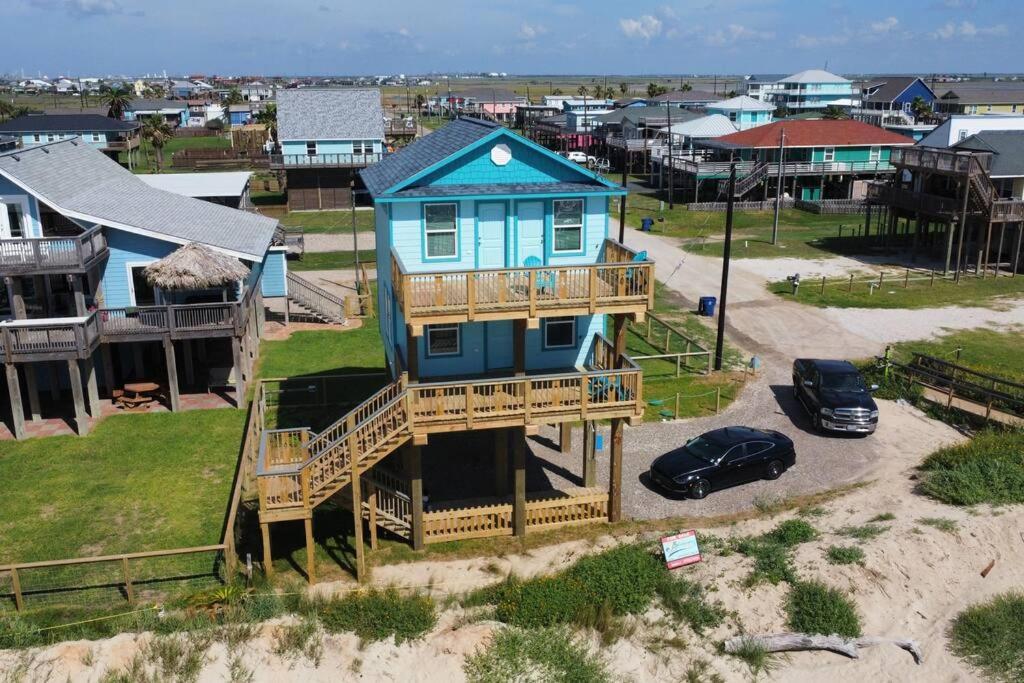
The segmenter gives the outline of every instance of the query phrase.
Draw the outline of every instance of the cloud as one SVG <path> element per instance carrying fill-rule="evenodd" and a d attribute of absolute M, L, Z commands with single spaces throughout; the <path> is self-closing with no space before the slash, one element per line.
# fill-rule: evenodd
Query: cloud
<path fill-rule="evenodd" d="M 1008 32 L 1007 28 L 1005 24 L 1001 24 L 985 27 L 978 27 L 973 22 L 967 21 L 963 21 L 960 23 L 948 22 L 932 31 L 929 36 L 934 39 L 948 40 L 954 38 L 973 39 L 979 37 L 1005 36 Z"/>
<path fill-rule="evenodd" d="M 849 36 L 845 34 L 838 34 L 819 36 L 811 36 L 804 34 L 799 34 L 794 43 L 794 47 L 801 48 L 810 49 L 827 46 L 833 46 L 844 45 L 849 42 Z"/>
<path fill-rule="evenodd" d="M 49 10 L 57 10 L 81 17 L 124 15 L 143 16 L 142 10 L 125 8 L 118 0 L 31 0 L 30 4 L 40 9 Z"/>
<path fill-rule="evenodd" d="M 707 35 L 704 41 L 707 45 L 716 46 L 732 45 L 740 41 L 772 40 L 776 35 L 772 32 L 760 32 L 739 24 L 730 24 L 724 29 L 719 29 Z"/>
<path fill-rule="evenodd" d="M 518 36 L 528 41 L 534 39 L 548 32 L 545 26 L 537 24 L 530 24 L 524 21 L 521 25 Z"/>
<path fill-rule="evenodd" d="M 876 33 L 889 33 L 895 30 L 899 25 L 899 21 L 895 16 L 890 16 L 882 20 L 870 24 L 871 30 Z"/>
<path fill-rule="evenodd" d="M 407 38 L 412 36 L 411 32 L 405 27 L 400 27 L 397 32 L 398 35 Z"/>
<path fill-rule="evenodd" d="M 645 40 L 649 40 L 661 34 L 663 28 L 663 24 L 661 20 L 651 15 L 643 15 L 635 19 L 631 18 L 623 18 L 619 20 L 619 24 L 622 31 L 628 38 L 639 38 Z"/>

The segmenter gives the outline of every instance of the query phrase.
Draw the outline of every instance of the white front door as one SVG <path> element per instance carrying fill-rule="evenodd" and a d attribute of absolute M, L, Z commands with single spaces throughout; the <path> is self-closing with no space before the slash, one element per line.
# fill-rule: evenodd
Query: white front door
<path fill-rule="evenodd" d="M 517 202 L 518 245 L 517 266 L 522 267 L 526 259 L 532 256 L 537 257 L 543 264 L 545 260 L 544 245 L 544 203 L 540 201 Z"/>
<path fill-rule="evenodd" d="M 499 268 L 506 268 L 506 218 L 505 203 L 478 203 L 477 210 L 477 265 L 478 269 Z"/>

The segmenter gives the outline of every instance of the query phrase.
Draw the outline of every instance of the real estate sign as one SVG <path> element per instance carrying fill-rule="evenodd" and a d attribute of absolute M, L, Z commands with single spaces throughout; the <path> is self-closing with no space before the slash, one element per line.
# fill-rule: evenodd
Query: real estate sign
<path fill-rule="evenodd" d="M 700 562 L 702 558 L 698 546 L 695 530 L 688 530 L 672 536 L 665 537 L 661 539 L 667 569 L 672 569 Z"/>

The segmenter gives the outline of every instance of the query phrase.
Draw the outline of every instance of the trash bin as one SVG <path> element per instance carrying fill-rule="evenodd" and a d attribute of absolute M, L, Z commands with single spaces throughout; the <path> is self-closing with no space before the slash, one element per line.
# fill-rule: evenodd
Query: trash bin
<path fill-rule="evenodd" d="M 641 221 L 641 231 L 646 232 L 651 232 L 654 222 L 653 218 L 649 217 L 644 217 Z"/>
<path fill-rule="evenodd" d="M 715 309 L 717 301 L 717 298 L 713 296 L 705 296 L 699 298 L 698 314 L 709 317 L 713 317 L 715 313 Z"/>

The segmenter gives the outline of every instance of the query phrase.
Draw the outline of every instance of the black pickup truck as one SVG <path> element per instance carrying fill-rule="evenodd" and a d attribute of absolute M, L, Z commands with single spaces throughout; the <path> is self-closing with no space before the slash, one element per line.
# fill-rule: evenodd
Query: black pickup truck
<path fill-rule="evenodd" d="M 814 426 L 816 430 L 870 434 L 875 431 L 878 421 L 878 408 L 870 393 L 878 386 L 867 387 L 857 368 L 847 361 L 829 360 L 797 359 L 793 366 L 793 388 L 794 396 L 810 414 Z"/>

